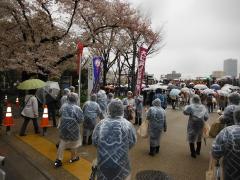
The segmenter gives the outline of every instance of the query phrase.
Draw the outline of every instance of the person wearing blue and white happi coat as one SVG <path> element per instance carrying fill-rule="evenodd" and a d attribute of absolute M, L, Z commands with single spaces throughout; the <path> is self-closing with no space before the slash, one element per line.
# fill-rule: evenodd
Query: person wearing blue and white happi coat
<path fill-rule="evenodd" d="M 186 106 L 183 112 L 185 114 L 183 115 L 188 115 L 189 117 L 187 129 L 187 138 L 188 140 L 191 153 L 191 157 L 196 158 L 196 155 L 200 155 L 201 145 L 202 136 L 203 134 L 204 122 L 208 120 L 209 116 L 208 111 L 205 106 L 201 104 L 201 100 L 199 96 L 198 95 L 194 95 L 191 100 L 191 104 Z M 196 150 L 195 147 L 195 142 L 197 145 Z"/>
<path fill-rule="evenodd" d="M 226 180 L 236 180 L 240 179 L 240 107 L 237 107 L 234 112 L 233 114 L 234 120 L 234 124 L 236 125 L 229 126 L 223 129 L 217 136 L 215 140 L 212 145 L 212 157 L 219 161 L 222 157 L 223 161 L 222 160 L 223 169 L 223 179 Z"/>
<path fill-rule="evenodd" d="M 97 98 L 96 94 L 92 94 L 89 101 L 85 102 L 83 106 L 84 121 L 83 126 L 83 145 L 88 144 L 88 145 L 92 144 L 92 134 L 95 127 L 97 123 L 97 118 L 98 118 L 102 119 L 103 117 L 102 112 L 98 103 L 96 103 Z"/>
<path fill-rule="evenodd" d="M 115 99 L 108 105 L 108 112 L 109 116 L 98 123 L 94 130 L 93 135 L 93 143 L 97 149 L 97 180 L 131 180 L 131 170 L 128 152 L 135 144 L 137 139 L 136 132 L 133 126 L 130 122 L 123 118 L 123 105 L 120 99 Z"/>
<path fill-rule="evenodd" d="M 154 156 L 157 153 L 159 153 L 160 143 L 160 139 L 163 129 L 166 133 L 167 128 L 166 119 L 166 115 L 165 110 L 161 107 L 161 103 L 160 99 L 156 98 L 152 103 L 152 108 L 151 106 L 147 113 L 147 120 L 149 121 L 149 125 L 150 143 L 150 150 L 149 154 L 150 156 Z"/>

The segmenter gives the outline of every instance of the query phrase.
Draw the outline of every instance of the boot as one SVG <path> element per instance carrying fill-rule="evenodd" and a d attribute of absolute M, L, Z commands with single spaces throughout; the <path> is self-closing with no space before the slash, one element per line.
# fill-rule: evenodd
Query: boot
<path fill-rule="evenodd" d="M 150 156 L 154 156 L 155 154 L 155 147 L 150 146 L 150 150 L 149 154 Z"/>
<path fill-rule="evenodd" d="M 83 136 L 83 139 L 82 144 L 85 145 L 87 144 L 86 139 L 87 141 L 87 137 L 85 136 Z"/>
<path fill-rule="evenodd" d="M 92 135 L 90 135 L 88 139 L 88 145 L 92 145 Z"/>
<path fill-rule="evenodd" d="M 160 146 L 157 146 L 156 149 L 156 154 L 160 153 L 159 152 Z"/>
<path fill-rule="evenodd" d="M 200 155 L 201 145 L 201 141 L 199 142 L 197 142 L 196 154 L 199 155 Z"/>
<path fill-rule="evenodd" d="M 195 150 L 194 143 L 189 143 L 191 153 L 191 157 L 194 158 L 196 158 L 196 154 Z"/>
<path fill-rule="evenodd" d="M 142 118 L 139 118 L 139 123 L 138 121 L 139 125 L 140 127 L 142 123 Z"/>

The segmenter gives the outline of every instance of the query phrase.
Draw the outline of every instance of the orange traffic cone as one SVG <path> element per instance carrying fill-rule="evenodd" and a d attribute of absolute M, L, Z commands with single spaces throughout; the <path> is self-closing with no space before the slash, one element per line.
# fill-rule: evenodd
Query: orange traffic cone
<path fill-rule="evenodd" d="M 47 131 L 47 127 L 48 127 L 52 126 L 49 124 L 48 111 L 47 105 L 45 105 L 44 108 L 43 116 L 41 122 L 40 123 L 40 127 L 43 128 L 43 137 L 45 135 Z"/>
<path fill-rule="evenodd" d="M 52 125 L 49 124 L 48 111 L 47 105 L 45 105 L 44 108 L 43 116 L 41 121 L 40 124 L 41 129 L 42 128 L 46 127 L 50 127 Z"/>
<path fill-rule="evenodd" d="M 19 108 L 19 98 L 17 96 L 16 101 L 16 107 Z"/>
<path fill-rule="evenodd" d="M 12 114 L 12 109 L 10 104 L 8 104 L 7 107 L 6 115 L 4 119 L 3 125 L 6 126 L 6 130 L 7 132 L 10 131 L 10 127 L 14 125 Z"/>

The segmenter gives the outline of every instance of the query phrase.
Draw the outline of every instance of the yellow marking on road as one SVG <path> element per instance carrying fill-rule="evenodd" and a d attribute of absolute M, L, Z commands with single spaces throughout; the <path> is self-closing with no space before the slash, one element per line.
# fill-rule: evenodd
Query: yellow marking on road
<path fill-rule="evenodd" d="M 55 161 L 57 152 L 55 144 L 54 144 L 46 139 L 38 135 L 28 135 L 26 136 L 21 136 L 23 137 L 18 136 L 21 140 L 32 147 L 37 151 L 49 159 L 53 161 Z M 70 157 L 71 156 L 69 151 L 65 151 L 64 154 L 63 168 L 73 175 L 79 179 L 84 180 L 90 179 L 89 178 L 91 171 L 91 163 L 88 161 L 82 158 L 80 158 L 80 160 L 73 163 L 69 163 Z"/>

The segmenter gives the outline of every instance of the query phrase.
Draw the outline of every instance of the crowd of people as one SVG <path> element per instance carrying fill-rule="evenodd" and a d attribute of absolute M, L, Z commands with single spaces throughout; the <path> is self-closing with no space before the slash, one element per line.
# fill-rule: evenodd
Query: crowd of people
<path fill-rule="evenodd" d="M 56 113 L 53 101 L 48 101 L 50 117 L 52 117 L 53 122 L 53 126 L 57 126 L 59 130 L 59 142 L 57 145 L 57 157 L 54 166 L 61 167 L 65 148 L 71 150 L 71 158 L 69 162 L 72 163 L 79 160 L 77 151 L 79 146 L 93 144 L 97 149 L 97 175 L 98 179 L 131 179 L 131 171 L 128 152 L 133 147 L 137 140 L 136 128 L 141 125 L 144 120 L 143 115 L 145 113 L 146 121 L 148 121 L 149 143 L 149 155 L 154 156 L 158 154 L 160 150 L 160 141 L 162 132 L 167 132 L 167 116 L 165 111 L 170 103 L 175 110 L 174 104 L 181 97 L 180 93 L 175 99 L 170 97 L 171 101 L 169 103 L 169 95 L 159 88 L 152 95 L 151 103 L 147 106 L 144 106 L 145 97 L 141 95 L 134 96 L 131 91 L 127 92 L 127 97 L 122 99 L 115 98 L 113 93 L 107 93 L 103 90 L 99 90 L 96 94 L 92 94 L 89 100 L 85 102 L 81 109 L 79 106 L 79 98 L 75 91 L 74 87 L 63 89 L 63 94 L 60 101 L 61 105 L 59 112 L 61 117 L 58 123 L 56 120 Z M 209 118 L 209 113 L 212 113 L 216 105 L 219 109 L 223 112 L 218 121 L 226 126 L 218 135 L 212 146 L 212 156 L 217 160 L 223 157 L 224 178 L 229 179 L 238 179 L 240 176 L 240 143 L 240 95 L 236 92 L 231 93 L 227 98 L 216 97 L 218 103 L 214 106 L 213 96 L 210 104 L 210 97 L 203 95 L 197 91 L 190 94 L 184 105 L 183 114 L 189 116 L 187 128 L 187 138 L 189 145 L 190 155 L 193 159 L 200 155 L 203 135 L 204 124 Z M 31 90 L 25 98 L 25 103 L 21 115 L 25 118 L 20 131 L 20 136 L 26 136 L 25 132 L 29 121 L 33 122 L 34 129 L 35 133 L 41 133 L 37 121 L 39 115 L 37 99 L 34 95 L 35 91 Z M 236 168 L 233 173 L 230 168 Z M 185 99 L 185 95 L 181 96 Z"/>

